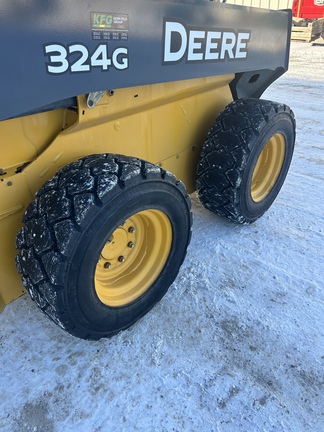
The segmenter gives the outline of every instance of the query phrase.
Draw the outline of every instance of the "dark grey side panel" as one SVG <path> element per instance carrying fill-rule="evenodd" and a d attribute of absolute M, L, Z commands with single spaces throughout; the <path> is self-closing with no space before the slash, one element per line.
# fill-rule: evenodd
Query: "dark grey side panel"
<path fill-rule="evenodd" d="M 290 11 L 271 11 L 204 1 L 110 0 L 33 0 L 26 1 L 10 0 L 0 0 L 0 52 L 1 56 L 0 83 L 0 120 L 20 115 L 77 95 L 96 91 L 232 73 L 237 73 L 232 89 L 234 95 L 244 94 L 244 72 L 265 71 L 266 78 L 250 83 L 251 92 L 256 95 L 288 68 L 288 56 L 290 35 L 291 15 Z"/>

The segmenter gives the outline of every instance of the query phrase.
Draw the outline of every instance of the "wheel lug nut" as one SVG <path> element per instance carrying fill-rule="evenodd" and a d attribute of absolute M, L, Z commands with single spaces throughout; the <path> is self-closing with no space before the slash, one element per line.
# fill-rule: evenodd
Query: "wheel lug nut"
<path fill-rule="evenodd" d="M 134 247 L 134 243 L 130 241 L 127 246 L 130 248 L 133 248 Z"/>
<path fill-rule="evenodd" d="M 133 227 L 129 227 L 128 232 L 130 233 L 134 233 L 135 232 L 135 228 Z"/>
<path fill-rule="evenodd" d="M 118 259 L 118 261 L 122 263 L 123 262 L 125 261 L 125 257 L 123 256 L 119 256 Z"/>
<path fill-rule="evenodd" d="M 109 262 L 105 262 L 104 264 L 104 268 L 107 269 L 109 269 L 111 267 L 111 263 Z"/>

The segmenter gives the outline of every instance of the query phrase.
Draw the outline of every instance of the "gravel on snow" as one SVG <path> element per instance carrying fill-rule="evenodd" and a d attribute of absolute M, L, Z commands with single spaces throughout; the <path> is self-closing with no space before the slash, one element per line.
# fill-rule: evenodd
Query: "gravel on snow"
<path fill-rule="evenodd" d="M 9 305 L 0 316 L 0 430 L 4 432 L 37 432 L 156 431 L 275 432 L 324 431 L 324 303 L 323 299 L 324 159 L 324 47 L 298 42 L 292 42 L 290 70 L 267 90 L 263 97 L 290 105 L 297 118 L 297 140 L 295 153 L 288 177 L 275 203 L 263 217 L 251 226 L 236 226 L 210 213 L 199 204 L 196 195 L 192 196 L 194 220 L 192 241 L 185 261 L 178 277 L 161 302 L 145 317 L 128 330 L 111 339 L 88 342 L 71 337 L 49 321 L 26 295 Z"/>

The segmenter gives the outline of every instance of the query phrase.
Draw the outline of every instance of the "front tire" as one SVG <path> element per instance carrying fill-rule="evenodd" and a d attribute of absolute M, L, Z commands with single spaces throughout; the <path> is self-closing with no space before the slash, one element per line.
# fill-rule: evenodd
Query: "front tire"
<path fill-rule="evenodd" d="M 192 219 L 190 211 L 190 201 L 181 182 L 177 181 L 173 175 L 152 164 L 130 157 L 115 155 L 92 155 L 68 165 L 61 170 L 40 189 L 35 200 L 28 208 L 24 217 L 25 226 L 18 232 L 17 247 L 20 251 L 17 260 L 18 271 L 23 274 L 22 280 L 25 287 L 40 308 L 54 321 L 74 336 L 86 339 L 96 339 L 113 335 L 130 326 L 149 311 L 163 296 L 175 278 L 184 259 L 190 239 Z"/>
<path fill-rule="evenodd" d="M 225 217 L 234 222 L 249 224 L 255 221 L 267 211 L 280 191 L 288 172 L 293 153 L 295 140 L 295 122 L 294 115 L 290 108 L 283 104 L 257 99 L 247 99 L 232 102 L 217 118 L 206 139 L 198 166 L 198 175 L 197 186 L 199 198 L 205 207 L 220 216 Z"/>

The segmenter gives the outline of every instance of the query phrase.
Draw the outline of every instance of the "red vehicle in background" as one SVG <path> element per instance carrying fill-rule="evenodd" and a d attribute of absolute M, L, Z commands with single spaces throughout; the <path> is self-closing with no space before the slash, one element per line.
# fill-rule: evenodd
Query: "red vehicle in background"
<path fill-rule="evenodd" d="M 292 8 L 293 16 L 299 18 L 316 19 L 324 17 L 324 0 L 294 0 Z"/>

